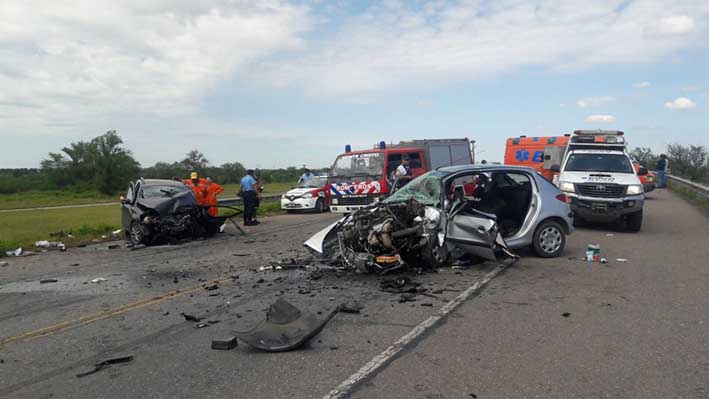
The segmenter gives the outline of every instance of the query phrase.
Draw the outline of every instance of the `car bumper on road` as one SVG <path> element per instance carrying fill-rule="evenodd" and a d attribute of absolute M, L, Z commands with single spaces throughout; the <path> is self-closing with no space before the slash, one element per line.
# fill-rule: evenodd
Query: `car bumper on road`
<path fill-rule="evenodd" d="M 292 200 L 281 198 L 281 208 L 285 210 L 311 210 L 316 209 L 316 204 L 319 197 L 304 199 L 306 198 L 299 198 Z"/>
<path fill-rule="evenodd" d="M 576 216 L 586 220 L 595 221 L 611 221 L 619 218 L 625 215 L 642 210 L 645 198 L 641 195 L 614 199 L 605 199 L 601 200 L 597 198 L 578 196 L 570 196 L 571 200 L 570 206 Z"/>
<path fill-rule="evenodd" d="M 330 205 L 330 211 L 334 213 L 349 213 L 354 212 L 365 207 L 370 205 L 338 205 L 334 206 Z"/>

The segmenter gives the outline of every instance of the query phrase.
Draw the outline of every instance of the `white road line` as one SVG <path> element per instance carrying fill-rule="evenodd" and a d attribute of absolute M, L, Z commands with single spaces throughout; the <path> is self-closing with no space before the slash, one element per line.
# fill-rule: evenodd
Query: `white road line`
<path fill-rule="evenodd" d="M 434 327 L 435 325 L 488 283 L 510 265 L 501 263 L 486 275 L 442 307 L 435 313 L 399 339 L 392 345 L 375 357 L 344 381 L 336 388 L 324 396 L 323 399 L 339 399 L 348 396 L 352 391 L 354 387 L 362 381 L 376 374 L 394 358 L 399 353 L 412 343 L 419 337 Z"/>

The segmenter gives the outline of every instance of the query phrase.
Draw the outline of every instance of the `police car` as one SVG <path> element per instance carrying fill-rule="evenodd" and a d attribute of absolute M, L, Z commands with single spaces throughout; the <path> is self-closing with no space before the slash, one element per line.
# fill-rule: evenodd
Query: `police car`
<path fill-rule="evenodd" d="M 289 212 L 302 211 L 308 211 L 323 212 L 328 209 L 327 190 L 327 176 L 319 175 L 301 183 L 286 193 L 281 196 L 281 208 Z"/>

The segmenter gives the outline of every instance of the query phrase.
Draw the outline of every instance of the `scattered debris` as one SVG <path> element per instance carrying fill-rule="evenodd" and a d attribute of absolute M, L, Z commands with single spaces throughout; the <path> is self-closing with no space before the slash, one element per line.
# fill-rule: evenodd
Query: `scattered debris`
<path fill-rule="evenodd" d="M 323 271 L 322 271 L 318 269 L 311 271 L 308 276 L 308 280 L 315 281 L 321 279 L 324 275 Z"/>
<path fill-rule="evenodd" d="M 101 277 L 97 277 L 99 278 L 92 279 L 91 282 L 94 283 L 100 283 L 108 280 L 108 279 Z"/>
<path fill-rule="evenodd" d="M 13 256 L 17 257 L 22 255 L 23 253 L 23 247 L 22 249 L 21 247 L 16 249 L 7 251 L 5 252 L 6 256 Z"/>
<path fill-rule="evenodd" d="M 53 278 L 47 278 L 49 279 L 44 279 L 40 280 L 40 284 L 43 284 L 54 283 L 58 282 L 58 280 Z"/>
<path fill-rule="evenodd" d="M 336 345 L 330 345 L 329 348 L 331 350 L 336 350 L 340 348 Z"/>
<path fill-rule="evenodd" d="M 219 285 L 216 283 L 212 283 L 214 284 L 203 285 L 204 289 L 208 291 L 211 291 L 219 289 Z"/>
<path fill-rule="evenodd" d="M 1 261 L 0 263 L 0 267 L 4 267 L 8 266 L 8 262 L 4 261 Z"/>
<path fill-rule="evenodd" d="M 606 236 L 608 237 L 612 237 L 615 235 L 612 233 L 607 233 Z"/>
<path fill-rule="evenodd" d="M 248 253 L 236 253 L 232 254 L 232 256 L 239 257 L 243 257 L 250 256 L 250 254 Z"/>
<path fill-rule="evenodd" d="M 364 307 L 364 305 L 363 305 L 357 301 L 352 300 L 354 301 L 350 301 L 340 304 L 338 308 L 340 312 L 349 313 L 360 313 L 361 311 Z"/>
<path fill-rule="evenodd" d="M 568 317 L 572 314 L 568 312 L 565 312 L 561 314 L 563 315 L 561 316 L 566 317 Z"/>
<path fill-rule="evenodd" d="M 131 362 L 135 357 L 131 355 L 128 356 L 113 358 L 102 361 L 95 364 L 93 369 L 89 371 L 77 374 L 76 375 L 77 378 L 81 378 L 95 373 L 115 364 L 119 364 Z"/>
<path fill-rule="evenodd" d="M 120 235 L 122 231 L 122 229 L 117 229 L 119 230 L 112 231 L 111 235 L 115 238 L 119 238 Z"/>
<path fill-rule="evenodd" d="M 302 311 L 281 297 L 273 304 L 269 308 L 266 314 L 266 319 L 260 322 L 250 330 L 236 333 L 237 337 L 254 348 L 270 352 L 276 352 L 293 350 L 299 348 L 322 330 L 327 322 L 337 313 L 337 308 L 323 319 L 319 319 L 313 314 Z"/>
<path fill-rule="evenodd" d="M 186 321 L 195 322 L 199 322 L 203 319 L 196 316 L 188 314 L 183 313 L 179 313 L 185 318 Z"/>
<path fill-rule="evenodd" d="M 209 326 L 210 324 L 203 323 L 199 323 L 195 325 L 195 328 L 199 329 L 204 328 Z"/>
<path fill-rule="evenodd" d="M 420 306 L 425 307 L 433 307 L 433 303 L 421 303 Z"/>
<path fill-rule="evenodd" d="M 399 296 L 398 301 L 399 303 L 412 302 L 416 301 L 415 294 L 413 293 L 404 293 Z"/>
<path fill-rule="evenodd" d="M 622 258 L 618 258 L 617 257 L 616 262 L 622 262 L 620 263 L 628 262 L 628 259 Z"/>
<path fill-rule="evenodd" d="M 601 264 L 607 264 L 608 262 L 606 258 L 601 258 L 600 261 Z"/>
<path fill-rule="evenodd" d="M 598 244 L 589 244 L 587 248 L 585 259 L 589 262 L 598 262 L 600 259 L 600 245 Z"/>
<path fill-rule="evenodd" d="M 232 336 L 225 339 L 218 339 L 212 340 L 211 349 L 218 350 L 230 350 L 238 346 L 237 336 Z"/>

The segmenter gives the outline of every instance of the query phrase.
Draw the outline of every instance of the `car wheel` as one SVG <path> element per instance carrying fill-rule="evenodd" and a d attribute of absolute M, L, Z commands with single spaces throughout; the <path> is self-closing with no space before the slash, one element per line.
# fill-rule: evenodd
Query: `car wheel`
<path fill-rule="evenodd" d="M 641 230 L 643 217 L 643 211 L 641 210 L 628 215 L 627 216 L 626 225 L 628 230 L 632 232 L 637 232 Z"/>
<path fill-rule="evenodd" d="M 317 213 L 321 213 L 325 212 L 325 204 L 323 199 L 321 198 L 317 200 L 315 205 L 315 209 Z"/>
<path fill-rule="evenodd" d="M 447 265 L 449 258 L 448 248 L 444 245 L 439 247 L 437 244 L 432 244 L 429 248 L 424 255 L 424 261 L 428 265 L 433 268 L 438 268 L 443 267 Z"/>
<path fill-rule="evenodd" d="M 558 257 L 562 252 L 565 246 L 566 237 L 565 236 L 564 230 L 558 222 L 547 220 L 539 225 L 535 231 L 533 238 L 533 247 L 536 254 L 541 257 L 547 258 Z"/>
<path fill-rule="evenodd" d="M 139 223 L 135 221 L 131 223 L 130 228 L 129 239 L 133 245 L 138 245 L 146 243 L 146 234 L 143 226 Z"/>

